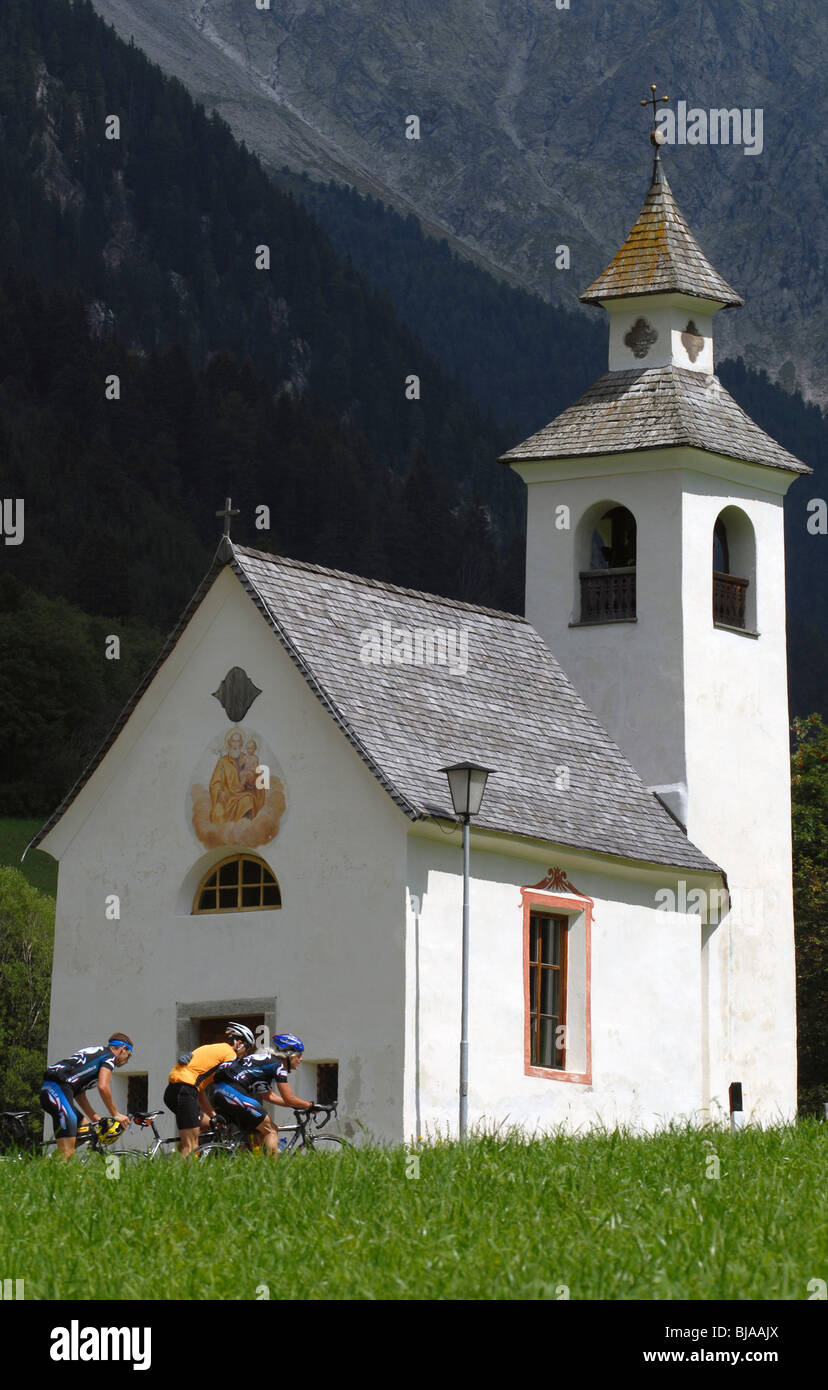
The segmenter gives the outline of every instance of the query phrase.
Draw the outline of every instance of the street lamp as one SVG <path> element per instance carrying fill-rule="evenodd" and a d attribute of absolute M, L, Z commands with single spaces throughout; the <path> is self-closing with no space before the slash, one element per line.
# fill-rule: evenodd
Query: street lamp
<path fill-rule="evenodd" d="M 470 762 L 461 762 L 441 769 L 447 777 L 455 815 L 463 822 L 463 906 L 462 929 L 462 989 L 461 1012 L 459 1124 L 460 1139 L 465 1140 L 467 1131 L 468 1087 L 468 990 L 469 968 L 469 887 L 470 817 L 479 813 L 488 777 L 492 770 Z"/>

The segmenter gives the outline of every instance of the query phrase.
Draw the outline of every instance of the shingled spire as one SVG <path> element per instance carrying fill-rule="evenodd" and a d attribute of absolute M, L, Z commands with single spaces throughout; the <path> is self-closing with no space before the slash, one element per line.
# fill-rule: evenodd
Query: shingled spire
<path fill-rule="evenodd" d="M 745 302 L 712 267 L 690 230 L 676 203 L 657 151 L 655 158 L 652 181 L 641 212 L 626 240 L 610 264 L 580 297 L 581 302 L 593 304 L 632 296 L 677 293 L 710 301 L 722 307 L 740 306 Z"/>
<path fill-rule="evenodd" d="M 697 450 L 792 473 L 808 473 L 810 469 L 763 432 L 734 401 L 714 375 L 713 318 L 720 309 L 744 303 L 709 263 L 678 209 L 663 170 L 656 137 L 653 176 L 645 204 L 629 236 L 609 266 L 581 296 L 581 301 L 603 307 L 610 317 L 608 372 L 581 398 L 548 425 L 504 454 L 501 461 L 521 467 L 527 462 L 680 448 Z"/>

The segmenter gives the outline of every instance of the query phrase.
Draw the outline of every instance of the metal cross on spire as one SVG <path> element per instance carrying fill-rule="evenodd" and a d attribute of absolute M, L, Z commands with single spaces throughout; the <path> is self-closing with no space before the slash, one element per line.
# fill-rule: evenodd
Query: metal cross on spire
<path fill-rule="evenodd" d="M 665 142 L 663 134 L 658 128 L 656 122 L 656 116 L 659 102 L 667 102 L 670 98 L 665 95 L 658 97 L 656 96 L 657 88 L 657 84 L 651 84 L 650 89 L 651 94 L 649 98 L 640 100 L 640 105 L 645 107 L 651 104 L 653 111 L 653 125 L 650 134 L 650 139 L 652 144 L 657 147 Z"/>
<path fill-rule="evenodd" d="M 230 522 L 232 517 L 239 514 L 239 509 L 233 509 L 231 505 L 231 500 L 228 496 L 225 501 L 224 509 L 216 512 L 215 516 L 224 518 L 224 527 L 223 536 L 229 539 L 230 533 Z"/>

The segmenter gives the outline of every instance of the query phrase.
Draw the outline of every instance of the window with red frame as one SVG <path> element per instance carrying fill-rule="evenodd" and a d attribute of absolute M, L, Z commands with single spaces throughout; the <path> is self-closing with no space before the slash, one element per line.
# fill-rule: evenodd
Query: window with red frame
<path fill-rule="evenodd" d="M 529 967 L 530 1066 L 562 1070 L 565 1066 L 566 980 L 567 917 L 532 912 L 530 916 L 528 961 Z"/>

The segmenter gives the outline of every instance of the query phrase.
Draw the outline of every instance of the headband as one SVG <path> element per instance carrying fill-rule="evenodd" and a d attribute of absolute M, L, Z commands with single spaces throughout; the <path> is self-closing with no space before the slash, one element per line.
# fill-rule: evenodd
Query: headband
<path fill-rule="evenodd" d="M 110 1038 L 108 1046 L 126 1047 L 131 1055 L 133 1052 L 133 1045 L 121 1039 L 115 1038 Z"/>

